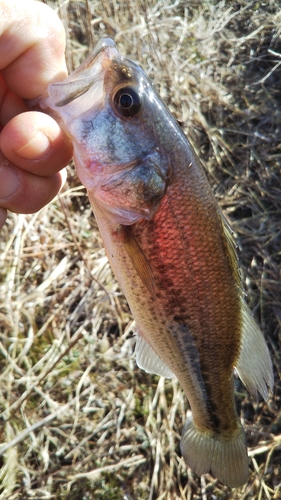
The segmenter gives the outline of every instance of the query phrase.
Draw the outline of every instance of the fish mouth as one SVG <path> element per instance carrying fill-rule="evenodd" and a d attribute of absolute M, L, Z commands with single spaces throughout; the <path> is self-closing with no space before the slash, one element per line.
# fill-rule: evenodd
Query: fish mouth
<path fill-rule="evenodd" d="M 28 108 L 32 108 L 39 105 L 41 109 L 48 109 L 54 111 L 58 108 L 62 108 L 87 92 L 92 86 L 101 81 L 106 70 L 114 58 L 122 59 L 122 57 L 117 49 L 114 41 L 110 38 L 101 38 L 92 52 L 88 56 L 85 61 L 64 80 L 51 83 L 43 94 L 32 100 L 27 101 Z M 60 121 L 60 116 L 55 114 L 58 118 Z"/>
<path fill-rule="evenodd" d="M 81 65 L 75 70 L 71 74 L 65 81 L 66 82 L 72 80 L 77 80 L 79 76 L 82 76 L 81 81 L 86 78 L 92 76 L 94 79 L 96 71 L 93 75 L 93 69 L 98 59 L 101 58 L 102 66 L 106 69 L 112 60 L 116 58 L 121 60 L 121 56 L 118 50 L 114 41 L 110 38 L 101 38 L 98 42 L 96 46 Z"/>
<path fill-rule="evenodd" d="M 82 65 L 77 68 L 65 81 L 58 84 L 53 84 L 53 86 L 59 85 L 62 92 L 67 92 L 67 95 L 55 102 L 55 106 L 58 108 L 65 106 L 84 94 L 94 85 L 103 79 L 104 74 L 110 65 L 113 59 L 123 59 L 117 49 L 114 41 L 110 38 L 101 38 L 94 49 L 85 60 Z"/>
<path fill-rule="evenodd" d="M 100 39 L 91 53 L 91 57 L 89 58 L 92 62 L 94 60 L 96 56 L 100 54 L 100 52 L 105 51 L 110 51 L 110 49 L 113 49 L 119 53 L 116 47 L 116 45 L 114 41 L 110 38 L 108 37 L 104 37 Z"/>

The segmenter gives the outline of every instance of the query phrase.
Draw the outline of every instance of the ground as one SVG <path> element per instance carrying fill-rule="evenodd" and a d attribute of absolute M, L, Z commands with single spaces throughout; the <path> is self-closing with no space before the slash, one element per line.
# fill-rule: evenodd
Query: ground
<path fill-rule="evenodd" d="M 280 149 L 281 95 L 281 14 L 279 1 L 211 1 L 127 0 L 123 2 L 90 0 L 86 1 L 57 0 L 49 3 L 62 17 L 67 34 L 67 62 L 70 71 L 81 62 L 102 35 L 114 38 L 121 52 L 142 65 L 188 137 L 202 161 L 216 197 L 235 231 L 247 300 L 261 326 L 272 356 L 275 378 L 274 390 L 267 402 L 255 402 L 237 379 L 236 388 L 237 409 L 246 432 L 251 471 L 248 483 L 240 489 L 230 490 L 208 475 L 199 478 L 184 465 L 179 449 L 179 440 L 188 404 L 178 383 L 149 375 L 137 368 L 133 356 L 134 322 L 125 299 L 110 269 L 85 190 L 78 181 L 73 165 L 69 166 L 67 187 L 52 203 L 38 213 L 26 216 L 11 214 L 1 233 L 0 382 L 0 443 L 0 498 L 12 500 L 43 499 L 96 500 L 264 499 L 281 498 L 281 390 L 280 377 L 281 285 L 280 263 L 281 224 Z"/>

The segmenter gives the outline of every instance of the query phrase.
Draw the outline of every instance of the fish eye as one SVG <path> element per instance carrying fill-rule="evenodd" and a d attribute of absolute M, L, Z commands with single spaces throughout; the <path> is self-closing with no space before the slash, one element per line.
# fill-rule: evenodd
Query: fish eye
<path fill-rule="evenodd" d="M 140 94 L 130 87 L 124 87 L 119 89 L 114 96 L 114 102 L 119 112 L 123 116 L 128 117 L 132 117 L 138 114 L 142 107 L 142 100 Z"/>

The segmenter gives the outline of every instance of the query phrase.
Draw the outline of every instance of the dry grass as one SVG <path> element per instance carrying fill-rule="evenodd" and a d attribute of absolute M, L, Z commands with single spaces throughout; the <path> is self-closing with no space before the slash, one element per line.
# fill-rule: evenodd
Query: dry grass
<path fill-rule="evenodd" d="M 207 475 L 200 479 L 185 467 L 179 452 L 179 439 L 188 404 L 177 382 L 166 381 L 137 370 L 133 357 L 134 323 L 125 300 L 110 270 L 85 191 L 79 184 L 73 167 L 69 167 L 69 179 L 63 193 L 39 213 L 28 216 L 11 214 L 1 234 L 0 383 L 0 409 L 2 422 L 0 430 L 0 499 L 134 500 L 227 499 L 262 499 L 281 498 L 280 330 L 281 322 L 281 189 L 280 185 L 281 135 L 281 42 L 280 37 L 281 15 L 279 2 L 272 0 L 261 2 L 243 0 L 219 2 L 209 1 L 128 0 L 119 2 L 57 0 L 49 3 L 60 12 L 68 35 L 67 61 L 71 71 L 103 34 L 113 37 L 124 54 L 141 63 L 182 125 L 207 169 L 210 181 L 222 207 L 231 220 L 241 248 L 240 259 L 250 304 L 261 324 L 271 350 L 276 378 L 274 393 L 268 403 L 254 403 L 237 380 L 237 407 L 247 433 L 251 472 L 248 484 L 238 490 L 229 490 Z"/>

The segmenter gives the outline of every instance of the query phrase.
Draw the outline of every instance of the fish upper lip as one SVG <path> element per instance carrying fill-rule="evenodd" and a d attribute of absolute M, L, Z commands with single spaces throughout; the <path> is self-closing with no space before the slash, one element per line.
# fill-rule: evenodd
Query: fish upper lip
<path fill-rule="evenodd" d="M 116 47 L 115 42 L 110 38 L 101 38 L 95 48 L 88 56 L 85 61 L 68 76 L 64 81 L 51 83 L 48 88 L 47 92 L 40 97 L 40 101 L 45 98 L 48 99 L 51 95 L 51 88 L 63 88 L 65 87 L 68 92 L 66 95 L 58 96 L 59 98 L 52 104 L 57 108 L 63 107 L 87 92 L 92 86 L 102 78 L 101 73 L 105 72 L 110 65 L 113 59 L 122 59 L 121 55 Z M 98 61 L 100 61 L 101 68 L 98 67 L 98 71 L 94 71 L 95 66 Z M 80 84 L 80 90 L 75 87 L 75 85 Z M 35 100 L 31 101 L 31 105 L 36 104 Z M 68 88 L 73 85 L 72 91 Z"/>
<path fill-rule="evenodd" d="M 88 56 L 82 65 L 77 68 L 69 76 L 75 77 L 86 71 L 84 70 L 94 65 L 97 58 L 100 57 L 103 52 L 106 52 L 108 59 L 112 60 L 116 55 L 121 56 L 118 50 L 114 41 L 110 38 L 101 38 L 92 52 L 90 52 Z M 111 54 L 111 50 L 113 53 Z"/>
<path fill-rule="evenodd" d="M 108 37 L 104 37 L 99 40 L 92 53 L 92 58 L 94 59 L 100 52 L 109 48 L 115 48 L 117 51 L 115 42 L 110 38 Z"/>
<path fill-rule="evenodd" d="M 97 59 L 101 57 L 106 60 L 101 61 L 104 70 L 114 58 L 122 58 L 118 50 L 114 41 L 110 38 L 101 38 L 92 52 L 88 56 L 82 65 L 82 67 L 79 66 L 77 69 L 72 72 L 70 76 L 75 77 L 74 79 L 79 79 L 80 74 L 82 76 L 81 80 L 83 80 L 83 73 L 87 72 L 87 69 L 94 66 Z M 89 80 L 97 78 L 101 78 L 99 74 L 90 76 Z M 104 53 L 105 57 L 102 57 Z"/>

